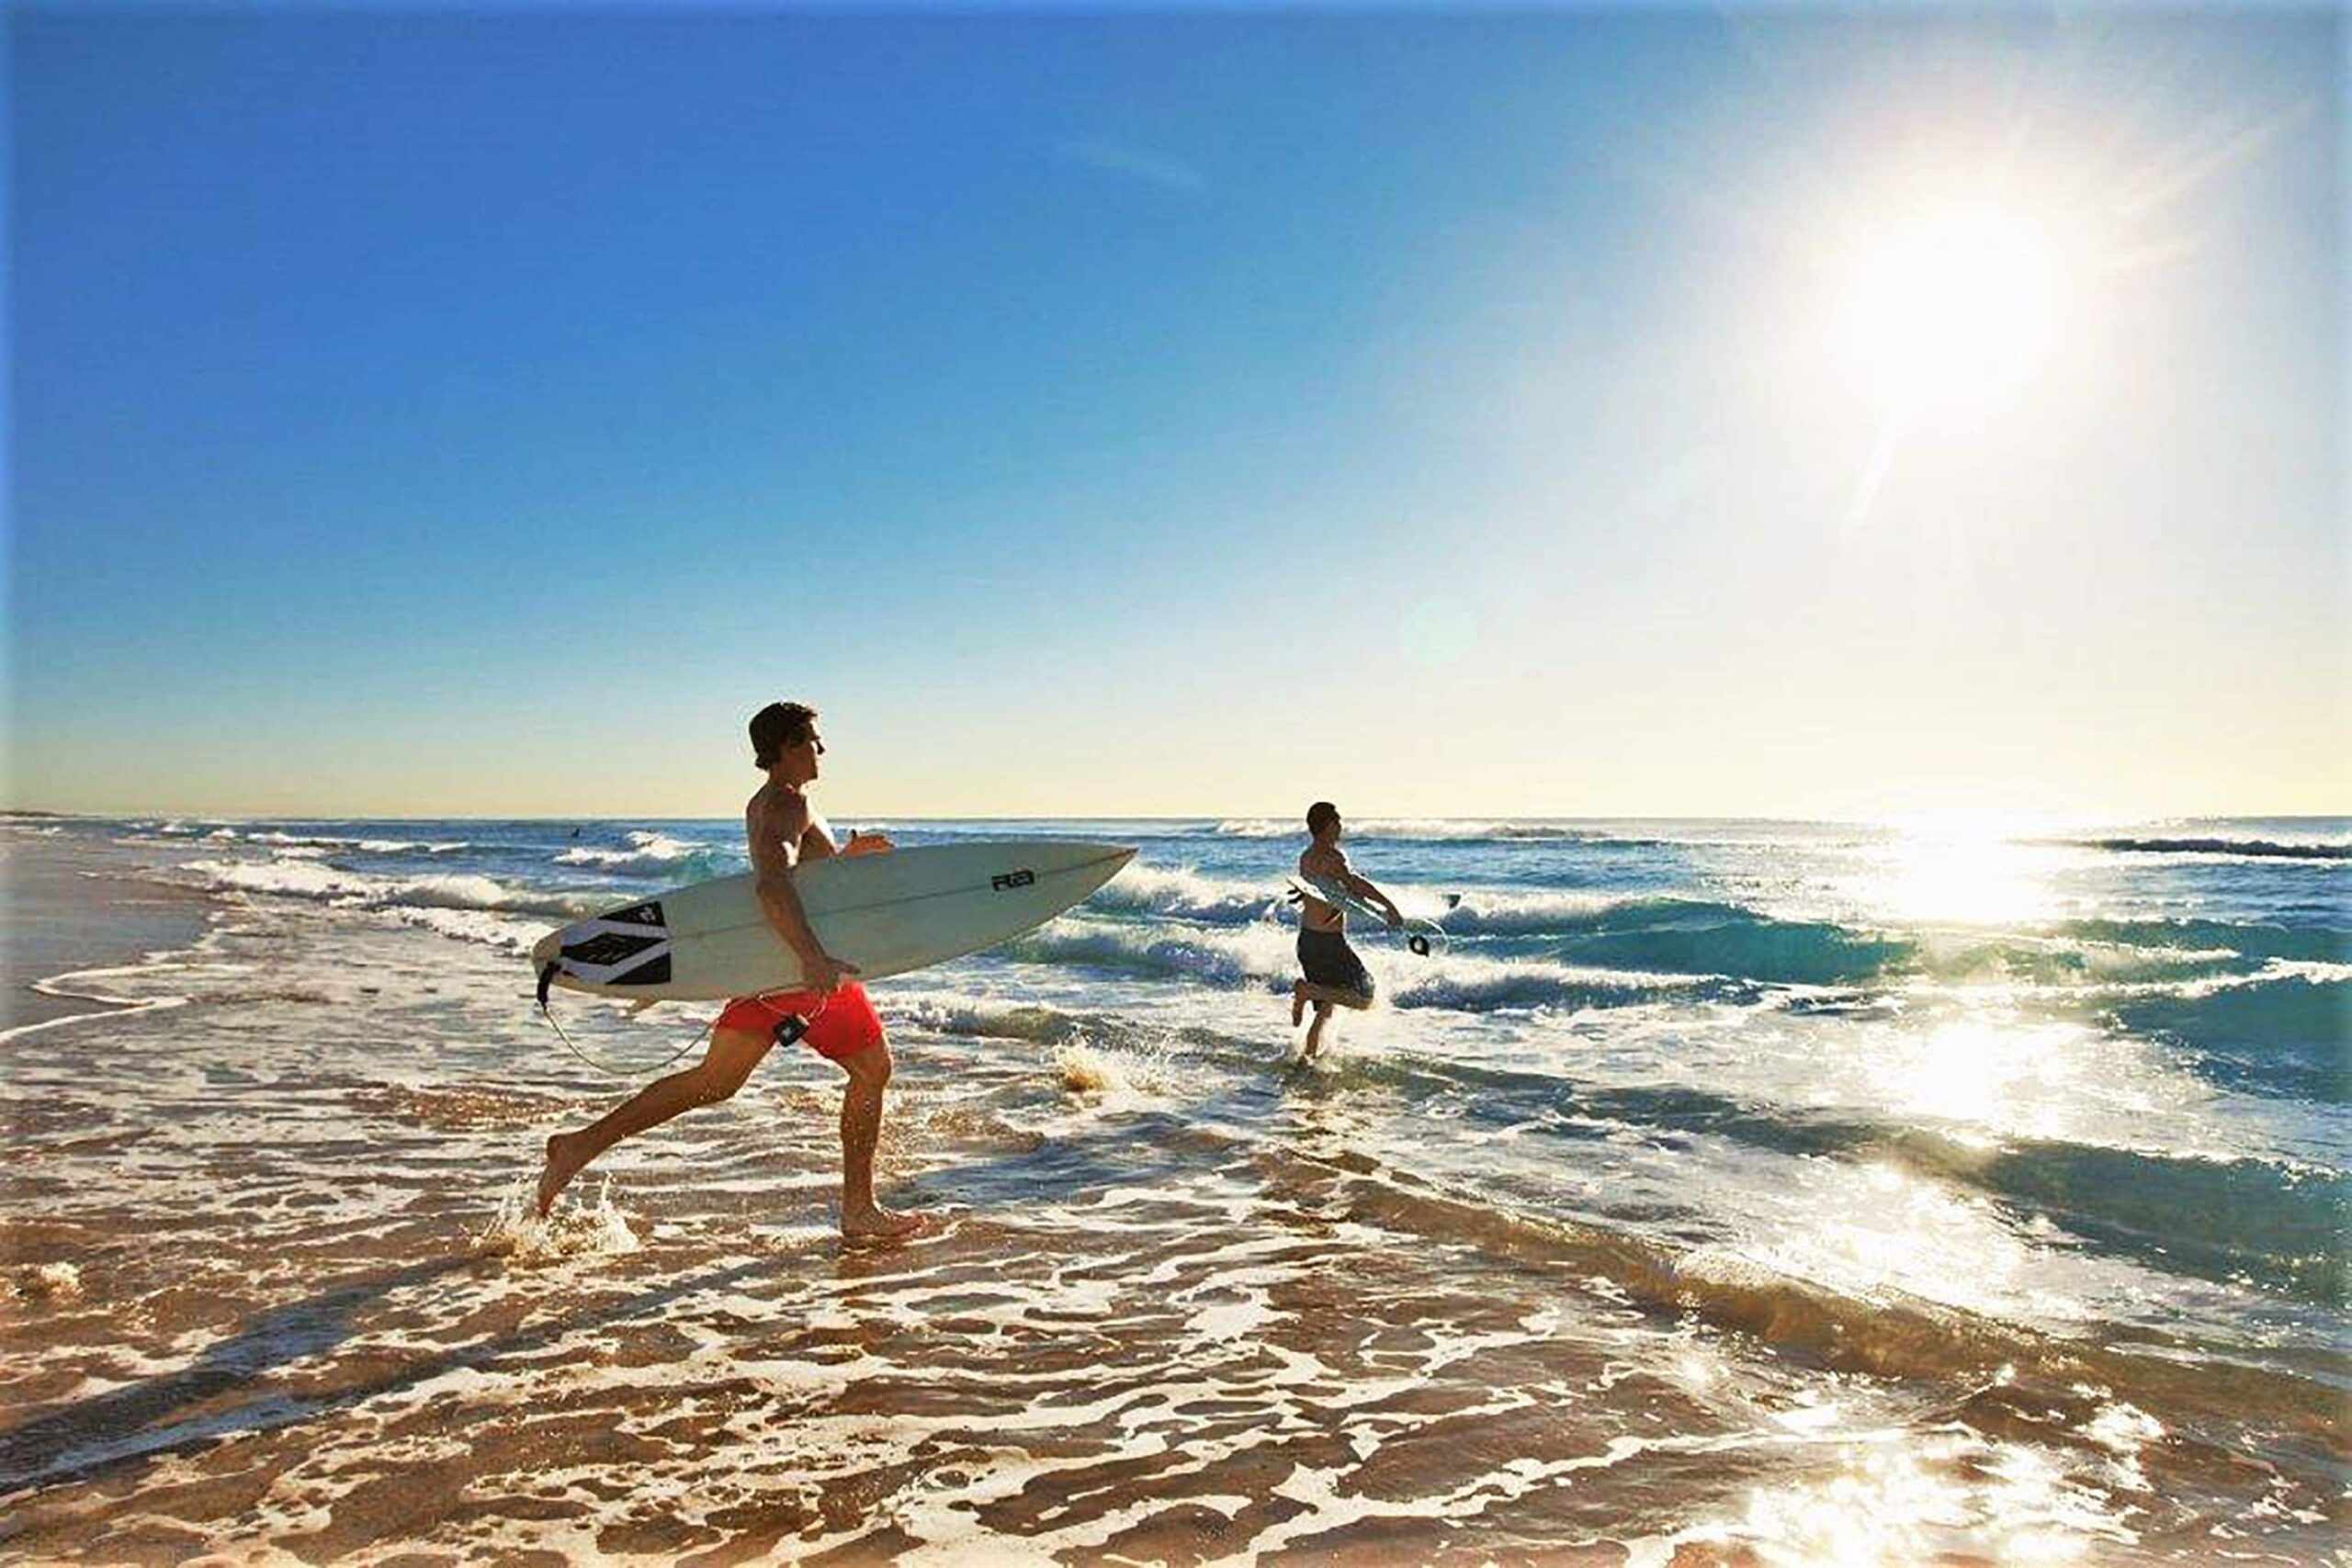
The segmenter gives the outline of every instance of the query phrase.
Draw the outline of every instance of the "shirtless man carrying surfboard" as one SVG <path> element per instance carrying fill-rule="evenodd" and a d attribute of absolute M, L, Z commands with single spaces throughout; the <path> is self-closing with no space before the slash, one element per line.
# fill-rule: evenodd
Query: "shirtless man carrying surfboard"
<path fill-rule="evenodd" d="M 1314 1057 L 1335 1005 L 1358 1010 L 1370 1008 L 1375 992 L 1373 979 L 1344 937 L 1344 910 L 1322 899 L 1304 896 L 1297 953 L 1304 977 L 1294 984 L 1291 1022 L 1295 1029 L 1311 1003 L 1316 1012 L 1302 1050 L 1302 1060 Z M 1326 882 L 1381 907 L 1391 925 L 1403 925 L 1404 917 L 1385 893 L 1352 872 L 1339 845 L 1343 825 L 1336 806 L 1320 800 L 1310 807 L 1305 818 L 1313 840 L 1297 860 L 1301 877 L 1309 882 Z"/>
<path fill-rule="evenodd" d="M 840 1117 L 843 1180 L 840 1229 L 853 1240 L 903 1236 L 926 1227 L 924 1215 L 886 1211 L 874 1199 L 872 1166 L 892 1059 L 878 1016 L 851 964 L 826 953 L 802 908 L 791 874 L 802 861 L 888 852 L 892 844 L 880 833 L 856 834 L 837 849 L 827 823 L 813 810 L 805 792 L 818 778 L 824 744 L 815 730 L 816 710 L 797 703 L 771 703 L 749 722 L 755 763 L 768 777 L 745 809 L 749 852 L 762 910 L 800 961 L 804 988 L 734 998 L 720 1014 L 700 1065 L 658 1079 L 589 1127 L 548 1137 L 536 1205 L 542 1217 L 568 1181 L 613 1144 L 694 1108 L 730 1098 L 778 1040 L 797 1038 L 848 1074 Z"/>

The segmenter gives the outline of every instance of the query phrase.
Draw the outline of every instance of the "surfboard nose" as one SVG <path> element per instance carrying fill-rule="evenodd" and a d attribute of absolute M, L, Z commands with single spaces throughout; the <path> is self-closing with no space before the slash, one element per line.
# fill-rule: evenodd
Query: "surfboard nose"
<path fill-rule="evenodd" d="M 1082 868 L 1085 880 L 1085 893 L 1080 896 L 1080 902 L 1108 883 L 1133 860 L 1139 852 L 1136 846 L 1110 845 L 1102 847 L 1099 856 L 1091 856 Z"/>

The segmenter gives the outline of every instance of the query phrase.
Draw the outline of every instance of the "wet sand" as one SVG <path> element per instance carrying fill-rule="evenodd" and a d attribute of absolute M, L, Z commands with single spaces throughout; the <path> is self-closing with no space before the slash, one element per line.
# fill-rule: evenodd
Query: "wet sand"
<path fill-rule="evenodd" d="M 113 850 L 78 835 L 72 839 L 48 836 L 40 818 L 0 818 L 0 1031 L 110 1009 L 102 975 L 65 987 L 89 990 L 93 996 L 54 995 L 33 989 L 35 980 L 134 963 L 144 953 L 185 947 L 200 935 L 214 906 L 208 895 L 153 880 L 153 852 Z"/>

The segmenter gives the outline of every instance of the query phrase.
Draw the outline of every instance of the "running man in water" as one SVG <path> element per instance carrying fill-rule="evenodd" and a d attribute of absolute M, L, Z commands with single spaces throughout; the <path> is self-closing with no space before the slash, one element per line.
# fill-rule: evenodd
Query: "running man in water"
<path fill-rule="evenodd" d="M 843 1176 L 840 1229 L 853 1240 L 906 1235 L 925 1227 L 923 1215 L 886 1211 L 874 1199 L 872 1168 L 892 1059 L 880 1020 L 851 964 L 827 953 L 808 922 L 794 885 L 794 868 L 806 860 L 888 852 L 891 842 L 881 834 L 856 834 L 837 850 L 828 825 L 806 797 L 826 748 L 815 729 L 816 710 L 797 703 L 771 703 L 749 722 L 755 763 L 768 778 L 746 807 L 746 829 L 759 900 L 769 921 L 800 960 L 804 988 L 735 998 L 722 1010 L 701 1064 L 659 1079 L 585 1129 L 549 1136 L 536 1205 L 543 1217 L 560 1190 L 588 1164 L 616 1143 L 694 1108 L 731 1098 L 778 1039 L 789 1037 L 788 1020 L 805 1021 L 804 1043 L 848 1074 L 839 1122 Z"/>
<path fill-rule="evenodd" d="M 1314 1057 L 1335 1005 L 1358 1010 L 1370 1008 L 1374 995 L 1374 982 L 1344 936 L 1344 910 L 1328 901 L 1304 897 L 1297 953 L 1304 977 L 1294 984 L 1291 1021 L 1295 1030 L 1311 1004 L 1315 1014 L 1303 1047 L 1302 1060 Z M 1383 908 L 1391 925 L 1401 925 L 1404 919 L 1392 899 L 1369 881 L 1354 874 L 1338 845 L 1344 827 L 1336 806 L 1322 800 L 1311 805 L 1305 818 L 1313 840 L 1298 858 L 1301 878 L 1333 885 Z"/>

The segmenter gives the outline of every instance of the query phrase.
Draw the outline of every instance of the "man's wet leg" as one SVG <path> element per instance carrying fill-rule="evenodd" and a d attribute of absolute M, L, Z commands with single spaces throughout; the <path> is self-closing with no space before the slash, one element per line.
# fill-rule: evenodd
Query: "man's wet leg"
<path fill-rule="evenodd" d="M 588 1127 L 573 1133 L 552 1134 L 546 1142 L 546 1161 L 537 1189 L 537 1211 L 544 1218 L 559 1192 L 584 1168 L 614 1144 L 694 1108 L 731 1098 L 770 1047 L 771 1037 L 759 1032 L 724 1029 L 715 1031 L 703 1060 L 695 1066 L 656 1080 Z"/>
<path fill-rule="evenodd" d="M 884 1237 L 907 1235 L 923 1226 L 921 1215 L 894 1213 L 877 1204 L 873 1194 L 873 1167 L 887 1087 L 894 1064 L 886 1040 L 878 1040 L 838 1062 L 850 1079 L 844 1089 L 840 1121 L 843 1179 L 841 1220 L 842 1235 L 853 1237 Z"/>

